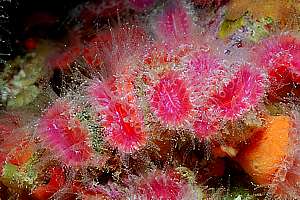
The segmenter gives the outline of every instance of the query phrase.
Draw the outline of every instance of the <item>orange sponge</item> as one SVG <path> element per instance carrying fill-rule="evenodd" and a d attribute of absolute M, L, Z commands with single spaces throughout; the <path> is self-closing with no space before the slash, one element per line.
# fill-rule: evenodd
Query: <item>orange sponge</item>
<path fill-rule="evenodd" d="M 269 116 L 267 119 L 267 126 L 265 130 L 255 134 L 250 144 L 240 151 L 237 157 L 237 161 L 248 174 L 251 175 L 254 181 L 259 184 L 267 184 L 271 183 L 273 177 L 283 160 L 287 155 L 288 151 L 289 133 L 291 126 L 291 119 L 287 116 Z"/>

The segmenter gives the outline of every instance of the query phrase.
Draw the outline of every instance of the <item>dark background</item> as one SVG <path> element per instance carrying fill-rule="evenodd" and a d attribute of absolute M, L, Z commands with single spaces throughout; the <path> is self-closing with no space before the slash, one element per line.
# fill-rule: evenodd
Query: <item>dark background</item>
<path fill-rule="evenodd" d="M 4 61 L 12 58 L 16 55 L 22 54 L 22 47 L 24 46 L 24 42 L 29 38 L 38 38 L 53 39 L 61 36 L 65 30 L 63 24 L 67 22 L 70 15 L 70 11 L 78 5 L 88 1 L 80 0 L 0 0 L 0 59 Z"/>

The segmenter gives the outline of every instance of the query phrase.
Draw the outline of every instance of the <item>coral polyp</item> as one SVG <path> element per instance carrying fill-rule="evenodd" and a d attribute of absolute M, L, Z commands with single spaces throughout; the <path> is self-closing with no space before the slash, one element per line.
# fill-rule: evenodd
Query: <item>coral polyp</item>
<path fill-rule="evenodd" d="M 238 118 L 248 111 L 256 106 L 260 102 L 261 102 L 265 92 L 266 83 L 266 79 L 262 72 L 248 65 L 244 65 L 235 73 L 234 78 L 221 89 L 211 96 L 211 97 L 208 101 L 208 103 L 220 117 L 229 120 L 234 120 Z"/>
<path fill-rule="evenodd" d="M 154 17 L 153 27 L 154 31 L 159 39 L 169 45 L 169 47 L 173 47 L 174 45 L 185 44 L 189 43 L 192 37 L 193 23 L 192 19 L 188 12 L 188 10 L 184 7 L 182 3 L 177 0 L 173 2 L 169 2 L 159 15 Z"/>
<path fill-rule="evenodd" d="M 185 82 L 176 72 L 172 72 L 172 71 L 162 76 L 158 83 L 154 86 L 153 91 L 150 102 L 152 110 L 161 121 L 163 123 L 173 126 L 179 125 L 183 123 L 188 119 L 192 112 L 192 105 L 190 101 L 190 95 Z"/>
<path fill-rule="evenodd" d="M 262 41 L 260 45 L 254 48 L 255 52 L 258 57 L 258 64 L 265 68 L 269 72 L 271 81 L 275 84 L 277 82 L 286 83 L 293 80 L 292 76 L 299 79 L 300 73 L 300 64 L 298 59 L 297 59 L 300 54 L 300 42 L 299 38 L 291 34 L 283 34 L 281 35 L 277 35 L 266 39 Z M 285 74 L 285 76 L 282 75 Z"/>
<path fill-rule="evenodd" d="M 140 199 L 155 200 L 153 199 L 170 200 L 175 200 L 188 198 L 192 190 L 189 187 L 188 182 L 181 177 L 180 173 L 174 170 L 170 169 L 165 172 L 164 171 L 156 170 L 151 173 L 149 173 L 147 177 L 141 178 L 136 184 L 135 198 Z"/>
<path fill-rule="evenodd" d="M 88 92 L 92 103 L 98 114 L 100 124 L 105 128 L 106 137 L 107 141 L 121 152 L 126 153 L 130 153 L 136 151 L 146 144 L 147 134 L 143 130 L 143 123 L 142 119 L 139 115 L 138 110 L 130 106 L 127 102 L 123 102 L 117 99 L 112 93 L 108 86 L 104 83 L 96 82 L 89 87 Z"/>
<path fill-rule="evenodd" d="M 38 133 L 43 140 L 43 142 L 53 150 L 62 160 L 65 163 L 72 166 L 81 165 L 90 160 L 92 156 L 92 150 L 89 143 L 88 133 L 86 129 L 81 125 L 79 120 L 75 119 L 72 115 L 72 111 L 70 105 L 66 101 L 60 100 L 62 101 L 58 101 L 46 111 L 41 119 L 40 119 L 38 127 Z"/>

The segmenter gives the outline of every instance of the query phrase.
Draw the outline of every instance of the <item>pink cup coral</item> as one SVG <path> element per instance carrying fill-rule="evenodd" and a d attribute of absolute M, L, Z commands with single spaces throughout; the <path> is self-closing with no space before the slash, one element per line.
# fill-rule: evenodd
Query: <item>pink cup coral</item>
<path fill-rule="evenodd" d="M 254 48 L 255 53 L 255 61 L 258 57 L 258 66 L 261 66 L 269 72 L 270 79 L 272 84 L 278 84 L 287 83 L 291 81 L 300 81 L 300 61 L 298 58 L 300 55 L 300 42 L 299 38 L 288 34 L 284 34 L 286 35 L 281 35 L 273 36 L 262 41 L 260 45 Z"/>
<path fill-rule="evenodd" d="M 68 165 L 75 166 L 81 165 L 90 160 L 92 156 L 92 150 L 89 143 L 88 132 L 80 123 L 81 122 L 73 117 L 71 108 L 68 102 L 61 100 L 63 101 L 57 101 L 54 105 L 47 109 L 43 116 L 39 121 L 38 132 L 43 140 L 59 157 L 61 157 L 62 161 Z"/>
<path fill-rule="evenodd" d="M 152 200 L 156 199 L 165 200 L 173 200 L 188 199 L 191 195 L 191 190 L 187 182 L 181 177 L 180 173 L 173 170 L 169 170 L 165 172 L 159 171 L 161 170 L 157 170 L 146 176 L 148 177 L 143 178 L 136 183 L 136 191 L 133 192 L 136 196 L 137 199 L 141 199 Z"/>
<path fill-rule="evenodd" d="M 148 37 L 144 29 L 137 25 L 133 24 L 127 24 L 125 25 L 116 27 L 109 31 L 102 33 L 98 34 L 95 38 L 92 39 L 91 44 L 94 49 L 97 50 L 94 54 L 101 58 L 107 67 L 114 73 L 119 71 L 120 67 L 127 64 L 132 63 L 143 54 L 144 48 L 148 41 Z"/>
<path fill-rule="evenodd" d="M 99 82 L 94 82 L 88 89 L 88 94 L 94 107 L 99 115 L 101 125 L 106 129 L 106 139 L 112 146 L 116 148 L 121 152 L 126 153 L 130 153 L 135 151 L 139 149 L 145 145 L 147 136 L 143 129 L 143 119 L 139 116 L 138 111 L 135 107 L 130 106 L 128 103 L 116 98 L 113 93 L 107 85 L 107 84 Z"/>
<path fill-rule="evenodd" d="M 248 65 L 244 65 L 236 72 L 233 79 L 220 90 L 213 94 L 209 99 L 207 103 L 214 111 L 214 112 L 218 113 L 219 117 L 226 120 L 234 120 L 238 118 L 255 106 L 261 101 L 264 94 L 266 85 L 266 81 L 264 76 L 262 72 Z"/>
<path fill-rule="evenodd" d="M 173 126 L 174 125 L 180 125 L 187 121 L 191 114 L 193 108 L 190 99 L 190 94 L 188 90 L 187 85 L 184 79 L 179 76 L 179 74 L 173 71 L 170 71 L 162 76 L 158 83 L 153 87 L 153 93 L 150 100 L 150 104 L 151 108 L 156 115 L 162 123 Z"/>
<path fill-rule="evenodd" d="M 183 44 L 189 43 L 192 37 L 193 25 L 192 19 L 187 10 L 181 3 L 176 0 L 176 1 L 169 3 L 162 11 L 159 15 L 154 17 L 154 21 L 153 26 L 154 32 L 159 39 L 167 44 L 172 48 L 173 47 L 179 46 Z"/>

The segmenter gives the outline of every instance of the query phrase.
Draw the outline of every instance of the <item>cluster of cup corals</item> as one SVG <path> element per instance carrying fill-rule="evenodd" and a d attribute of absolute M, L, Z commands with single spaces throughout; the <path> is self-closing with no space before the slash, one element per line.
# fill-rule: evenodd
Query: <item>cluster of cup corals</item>
<path fill-rule="evenodd" d="M 5 130 L 8 136 L 5 143 L 5 164 L 2 169 L 4 180 L 15 180 L 29 188 L 36 199 L 58 198 L 67 199 L 77 195 L 87 199 L 205 199 L 221 198 L 207 191 L 202 183 L 197 182 L 192 168 L 183 167 L 180 163 L 164 162 L 163 166 L 156 165 L 150 154 L 166 154 L 158 156 L 163 160 L 171 154 L 172 150 L 166 150 L 164 138 L 175 138 L 186 137 L 192 147 L 195 142 L 204 143 L 210 147 L 226 143 L 236 143 L 234 138 L 225 138 L 223 130 L 228 130 L 228 124 L 237 124 L 249 117 L 260 118 L 267 102 L 271 101 L 282 86 L 300 83 L 300 39 L 296 34 L 282 33 L 266 38 L 257 44 L 248 43 L 243 46 L 229 46 L 215 35 L 218 19 L 209 27 L 201 27 L 191 4 L 177 0 L 164 2 L 151 11 L 148 17 L 142 19 L 140 24 L 136 19 L 118 25 L 97 33 L 85 43 L 76 40 L 72 47 L 49 58 L 48 65 L 55 67 L 72 77 L 72 73 L 77 74 L 78 81 L 70 82 L 65 92 L 51 103 L 38 120 L 22 128 L 18 121 L 11 119 Z M 299 195 L 299 141 L 296 131 L 291 131 L 290 150 L 294 164 L 287 164 L 283 166 L 291 175 L 277 180 L 269 184 L 271 196 L 279 194 L 288 199 Z M 113 180 L 99 182 L 99 177 L 105 179 L 105 174 L 109 171 L 114 171 Z M 278 186 L 283 186 L 289 181 L 294 181 L 295 185 L 278 192 Z M 296 127 L 299 120 L 297 112 L 290 112 Z M 245 127 L 238 129 L 243 134 L 248 135 Z M 20 135 L 17 141 L 12 140 L 16 135 Z M 174 141 L 179 144 L 185 139 Z M 222 149 L 228 153 L 231 149 Z M 9 136 L 14 131 L 14 137 Z M 202 174 L 201 168 L 197 173 Z M 152 153 L 147 153 L 150 148 Z M 43 177 L 42 173 L 48 174 Z"/>

